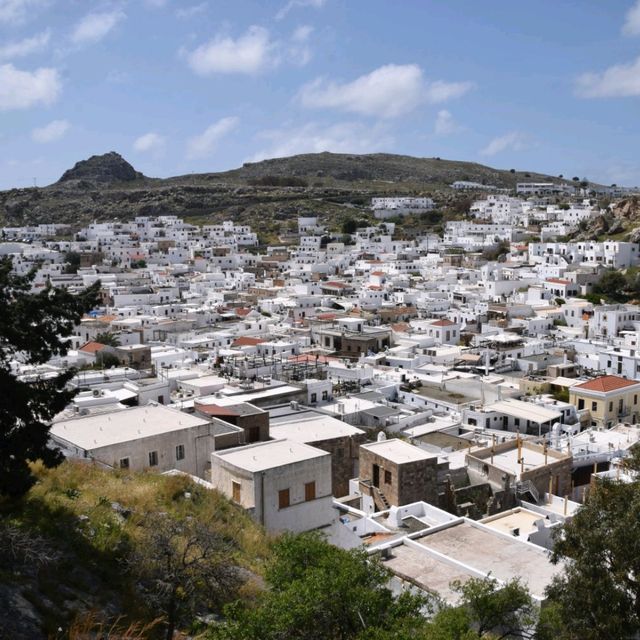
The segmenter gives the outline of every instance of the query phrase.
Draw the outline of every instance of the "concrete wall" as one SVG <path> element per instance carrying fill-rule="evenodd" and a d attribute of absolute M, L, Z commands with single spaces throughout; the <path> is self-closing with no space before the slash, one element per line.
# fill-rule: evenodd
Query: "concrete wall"
<path fill-rule="evenodd" d="M 235 467 L 216 457 L 212 457 L 211 484 L 232 499 L 232 482 L 239 482 L 241 486 L 241 494 L 240 505 L 247 509 L 252 509 L 254 518 L 271 532 L 286 531 L 305 531 L 328 525 L 334 520 L 337 514 L 334 509 L 331 486 L 331 456 L 327 455 L 266 470 L 262 472 L 251 473 Z M 279 490 L 289 489 L 290 507 L 279 509 Z M 305 483 L 315 482 L 316 500 L 305 501 Z"/>
<path fill-rule="evenodd" d="M 213 437 L 210 431 L 210 425 L 205 425 L 198 427 L 193 427 L 144 438 L 140 438 L 90 450 L 87 452 L 89 457 L 118 469 L 122 458 L 129 458 L 129 470 L 134 471 L 140 471 L 150 468 L 159 472 L 175 469 L 203 478 L 209 465 L 210 454 L 213 449 Z M 149 467 L 149 455 L 151 451 L 158 451 L 158 466 Z M 185 456 L 183 460 L 176 460 L 176 449 L 177 445 L 183 445 Z"/>

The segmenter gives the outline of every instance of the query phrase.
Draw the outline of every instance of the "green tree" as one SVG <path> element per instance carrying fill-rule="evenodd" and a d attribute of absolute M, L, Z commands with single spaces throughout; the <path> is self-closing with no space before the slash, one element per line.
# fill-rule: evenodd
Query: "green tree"
<path fill-rule="evenodd" d="M 600 640 L 636 638 L 640 630 L 640 516 L 640 483 L 637 479 L 631 482 L 621 482 L 614 480 L 600 480 L 589 492 L 587 500 L 569 523 L 565 524 L 555 543 L 552 561 L 564 564 L 564 572 L 554 580 L 546 593 L 553 605 L 553 620 L 547 622 L 551 628 L 555 627 L 552 637 L 573 640 Z M 627 465 L 635 475 L 640 467 L 640 456 L 636 453 Z"/>
<path fill-rule="evenodd" d="M 397 627 L 413 632 L 425 624 L 420 612 L 426 602 L 423 598 L 406 592 L 396 597 L 387 586 L 390 574 L 379 562 L 368 557 L 365 551 L 359 549 L 347 551 L 331 546 L 317 532 L 298 535 L 286 534 L 274 544 L 273 559 L 265 573 L 269 588 L 259 597 L 258 606 L 251 608 L 238 603 L 227 610 L 228 618 L 226 624 L 213 631 L 213 637 L 228 640 L 279 640 L 285 638 L 299 640 L 346 640 L 366 637 L 374 630 L 391 630 Z"/>
<path fill-rule="evenodd" d="M 614 269 L 610 269 L 603 273 L 599 280 L 593 287 L 593 293 L 604 296 L 610 300 L 616 302 L 622 302 L 626 301 L 628 297 L 625 293 L 627 285 L 627 280 L 622 272 Z"/>
<path fill-rule="evenodd" d="M 358 224 L 356 220 L 352 218 L 348 218 L 343 221 L 341 226 L 341 230 L 343 234 L 351 234 L 355 233 L 358 227 Z"/>
<path fill-rule="evenodd" d="M 16 359 L 31 365 L 44 364 L 54 356 L 67 354 L 70 345 L 66 338 L 72 334 L 82 315 L 96 305 L 100 284 L 96 283 L 76 296 L 64 289 L 47 286 L 35 293 L 30 290 L 36 271 L 23 276 L 12 273 L 12 262 L 8 259 L 0 259 L 0 390 L 0 495 L 21 496 L 33 485 L 34 481 L 28 462 L 40 459 L 47 468 L 57 465 L 63 459 L 59 451 L 48 447 L 49 422 L 72 400 L 74 393 L 66 387 L 73 374 L 71 370 L 52 378 L 40 379 L 30 382 L 19 380 L 11 368 L 11 361 Z"/>
<path fill-rule="evenodd" d="M 116 347 L 120 346 L 120 342 L 118 337 L 115 333 L 108 331 L 97 334 L 94 341 L 107 346 Z"/>
<path fill-rule="evenodd" d="M 166 639 L 172 640 L 177 626 L 188 624 L 196 613 L 205 613 L 221 608 L 220 604 L 232 598 L 243 581 L 242 574 L 233 561 L 233 555 L 236 551 L 231 541 L 213 528 L 210 524 L 191 518 L 176 520 L 164 514 L 155 514 L 147 517 L 142 543 L 138 544 L 127 560 L 127 566 L 138 582 L 145 595 L 145 600 L 156 612 L 164 615 L 166 619 Z"/>

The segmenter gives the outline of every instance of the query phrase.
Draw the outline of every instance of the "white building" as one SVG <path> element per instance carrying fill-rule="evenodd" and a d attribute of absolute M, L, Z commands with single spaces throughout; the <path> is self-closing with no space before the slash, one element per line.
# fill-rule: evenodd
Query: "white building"
<path fill-rule="evenodd" d="M 332 496 L 331 454 L 303 443 L 290 440 L 273 440 L 243 447 L 212 453 L 211 458 L 211 482 L 216 488 L 238 504 L 251 511 L 255 519 L 270 531 L 292 531 L 297 532 L 314 529 L 330 525 L 335 519 Z"/>

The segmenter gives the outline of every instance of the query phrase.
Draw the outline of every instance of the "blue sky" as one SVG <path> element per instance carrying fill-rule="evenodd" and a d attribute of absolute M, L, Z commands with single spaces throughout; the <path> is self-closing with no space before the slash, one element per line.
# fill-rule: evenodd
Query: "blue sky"
<path fill-rule="evenodd" d="M 567 0 L 520 2 L 509 0 L 232 0 L 0 0 L 0 189 L 52 183 L 77 160 L 115 149 L 146 175 L 161 176 L 229 169 L 251 160 L 323 150 L 357 153 L 383 151 L 481 162 L 501 168 L 528 169 L 630 185 L 640 185 L 640 0 Z"/>

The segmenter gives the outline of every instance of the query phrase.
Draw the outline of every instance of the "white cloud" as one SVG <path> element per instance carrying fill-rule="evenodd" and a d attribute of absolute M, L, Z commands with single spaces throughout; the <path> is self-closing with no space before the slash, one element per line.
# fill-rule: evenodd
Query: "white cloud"
<path fill-rule="evenodd" d="M 176 16 L 181 19 L 188 19 L 203 13 L 207 11 L 208 7 L 208 2 L 201 2 L 201 3 L 188 6 L 181 7 L 176 10 Z"/>
<path fill-rule="evenodd" d="M 434 129 L 435 134 L 439 136 L 447 136 L 461 131 L 462 127 L 456 122 L 451 113 L 447 110 L 440 110 L 437 114 Z"/>
<path fill-rule="evenodd" d="M 588 98 L 640 96 L 640 57 L 628 64 L 614 65 L 602 72 L 596 73 L 591 72 L 582 74 L 576 81 L 576 90 L 579 96 Z"/>
<path fill-rule="evenodd" d="M 350 82 L 340 84 L 319 78 L 302 88 L 299 95 L 301 101 L 304 106 L 316 108 L 332 108 L 372 116 L 391 118 L 404 115 L 424 103 L 436 104 L 462 95 L 472 88 L 472 84 L 467 82 L 449 83 L 441 81 L 431 82 L 425 80 L 421 68 L 416 64 L 400 65 L 389 64 L 381 67 Z"/>
<path fill-rule="evenodd" d="M 295 29 L 291 37 L 290 42 L 286 47 L 286 59 L 297 66 L 303 66 L 308 63 L 312 56 L 311 49 L 308 44 L 309 39 L 314 30 L 310 25 L 302 25 Z"/>
<path fill-rule="evenodd" d="M 323 7 L 326 3 L 326 0 L 289 0 L 289 2 L 280 9 L 276 15 L 276 20 L 283 20 L 291 10 L 298 8 L 304 8 L 309 7 L 319 9 Z"/>
<path fill-rule="evenodd" d="M 325 151 L 330 151 L 340 153 L 367 153 L 376 151 L 387 150 L 393 146 L 394 140 L 381 126 L 373 127 L 366 126 L 360 123 L 346 122 L 325 126 L 314 123 L 309 123 L 300 127 L 287 128 L 265 131 L 259 134 L 259 138 L 267 141 L 268 145 L 254 154 L 248 161 L 255 162 L 268 158 L 285 157 L 302 153 L 317 153 Z"/>
<path fill-rule="evenodd" d="M 519 151 L 526 147 L 526 136 L 521 132 L 513 131 L 492 139 L 487 146 L 480 151 L 480 154 L 484 156 L 493 156 L 504 151 L 509 150 Z"/>
<path fill-rule="evenodd" d="M 0 23 L 19 23 L 24 21 L 27 17 L 31 9 L 37 8 L 38 5 L 44 4 L 45 0 L 0 0 Z"/>
<path fill-rule="evenodd" d="M 47 30 L 32 37 L 18 41 L 10 42 L 0 46 L 0 60 L 4 60 L 26 56 L 43 50 L 48 45 L 50 38 L 50 31 Z"/>
<path fill-rule="evenodd" d="M 102 12 L 90 13 L 84 16 L 76 25 L 71 36 L 73 43 L 77 45 L 81 45 L 95 43 L 106 37 L 125 16 L 123 12 L 118 10 L 107 12 Z"/>
<path fill-rule="evenodd" d="M 51 68 L 39 68 L 33 71 L 27 71 L 19 70 L 11 64 L 0 65 L 0 110 L 19 109 L 27 108 L 39 104 L 51 104 L 56 100 L 61 90 L 61 83 L 57 69 Z"/>
<path fill-rule="evenodd" d="M 240 73 L 251 74 L 256 73 L 276 63 L 274 56 L 275 45 L 270 39 L 269 33 L 265 28 L 257 26 L 251 26 L 245 34 L 236 39 L 229 37 L 218 36 L 189 53 L 188 60 L 190 66 L 198 75 L 208 75 L 216 73 Z"/>
<path fill-rule="evenodd" d="M 164 147 L 165 141 L 164 137 L 155 132 L 149 132 L 137 138 L 133 144 L 133 149 L 137 152 L 144 153 L 148 152 L 157 153 Z"/>
<path fill-rule="evenodd" d="M 40 143 L 50 143 L 59 140 L 67 133 L 71 126 L 69 122 L 65 120 L 55 120 L 40 128 L 36 128 L 31 132 L 31 136 L 34 141 Z"/>
<path fill-rule="evenodd" d="M 625 17 L 625 22 L 622 29 L 623 34 L 631 36 L 640 35 L 640 0 L 636 0 L 635 4 L 629 9 Z"/>
<path fill-rule="evenodd" d="M 295 29 L 292 36 L 292 40 L 299 43 L 306 42 L 311 34 L 314 30 L 313 26 L 307 25 L 301 25 Z"/>
<path fill-rule="evenodd" d="M 201 134 L 190 139 L 187 146 L 187 156 L 190 158 L 201 158 L 211 155 L 216 148 L 221 139 L 227 135 L 239 125 L 239 118 L 231 116 L 223 118 L 211 125 Z"/>

